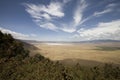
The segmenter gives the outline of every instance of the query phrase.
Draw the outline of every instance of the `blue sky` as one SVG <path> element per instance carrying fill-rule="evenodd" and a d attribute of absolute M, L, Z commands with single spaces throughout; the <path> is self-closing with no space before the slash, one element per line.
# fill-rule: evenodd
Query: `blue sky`
<path fill-rule="evenodd" d="M 9 33 L 13 35 L 13 37 L 17 38 L 18 39 L 26 39 L 44 41 L 74 41 L 93 40 L 98 40 L 105 39 L 120 40 L 120 0 L 0 0 L 0 30 L 5 33 Z"/>

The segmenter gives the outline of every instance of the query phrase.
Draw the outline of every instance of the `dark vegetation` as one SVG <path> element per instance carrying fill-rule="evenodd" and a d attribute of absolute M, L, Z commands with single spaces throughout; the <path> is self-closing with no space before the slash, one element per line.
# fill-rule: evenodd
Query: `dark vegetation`
<path fill-rule="evenodd" d="M 103 46 L 97 46 L 97 49 L 96 50 L 109 51 L 111 51 L 120 50 L 120 47 L 115 47 Z"/>
<path fill-rule="evenodd" d="M 97 66 L 90 68 L 92 67 L 82 67 L 78 64 L 77 64 L 73 66 L 65 66 L 61 64 L 58 62 L 53 62 L 46 58 L 38 54 L 33 57 L 30 57 L 29 55 L 29 51 L 28 51 L 23 48 L 23 44 L 19 41 L 14 39 L 10 34 L 3 34 L 1 31 L 0 33 L 0 80 L 120 80 L 120 68 L 116 66 L 116 67 L 109 64 L 107 64 L 102 67 Z"/>

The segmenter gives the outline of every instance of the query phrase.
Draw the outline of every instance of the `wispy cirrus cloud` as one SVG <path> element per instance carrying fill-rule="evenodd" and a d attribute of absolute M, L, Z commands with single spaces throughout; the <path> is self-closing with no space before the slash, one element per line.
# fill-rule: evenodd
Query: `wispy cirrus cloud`
<path fill-rule="evenodd" d="M 120 20 L 113 20 L 115 21 L 107 22 L 100 22 L 96 27 L 88 29 L 81 29 L 77 31 L 79 33 L 77 34 L 76 34 L 72 37 L 75 38 L 79 38 L 79 40 L 94 40 L 105 39 L 120 40 Z"/>
<path fill-rule="evenodd" d="M 113 3 L 115 4 L 111 3 L 113 4 L 108 4 L 105 8 L 104 10 L 100 11 L 96 11 L 91 15 L 82 20 L 81 21 L 79 24 L 80 25 L 89 20 L 95 17 L 99 17 L 103 15 L 111 12 L 115 10 L 113 8 L 118 4 Z"/>
<path fill-rule="evenodd" d="M 72 20 L 68 23 L 59 23 L 59 25 L 57 25 L 53 22 L 56 21 L 58 19 L 65 18 L 63 17 L 67 15 L 66 13 L 65 15 L 64 9 L 64 5 L 65 7 L 66 3 L 70 2 L 72 0 L 62 0 L 62 2 L 57 1 L 53 2 L 54 1 L 50 2 L 51 3 L 47 5 L 39 4 L 35 4 L 25 3 L 24 6 L 26 7 L 26 11 L 30 14 L 33 19 L 33 20 L 36 24 L 42 28 L 47 29 L 54 31 L 58 31 L 60 30 L 65 32 L 72 33 L 77 31 L 77 27 L 80 26 L 87 21 L 95 17 L 98 17 L 111 12 L 113 11 L 113 7 L 117 4 L 110 4 L 106 5 L 105 9 L 104 9 L 101 11 L 94 11 L 92 15 L 91 13 L 91 15 L 86 17 L 87 18 L 83 18 L 84 14 L 84 13 L 87 9 L 87 8 L 89 5 L 86 0 L 77 0 L 77 3 L 75 7 L 74 5 L 75 9 L 72 13 L 73 13 L 73 16 L 70 16 L 74 19 Z"/>
<path fill-rule="evenodd" d="M 88 3 L 84 0 L 78 0 L 77 3 L 76 7 L 73 13 L 73 19 L 70 24 L 63 24 L 62 28 L 60 29 L 66 32 L 72 33 L 76 31 L 78 26 L 83 22 L 84 22 L 83 17 L 83 13 L 86 9 L 88 5 Z"/>
<path fill-rule="evenodd" d="M 114 8 L 119 6 L 119 4 L 117 3 L 111 3 L 107 5 L 106 8 Z"/>
<path fill-rule="evenodd" d="M 63 0 L 63 3 L 67 3 L 71 1 L 72 0 Z"/>
<path fill-rule="evenodd" d="M 99 12 L 96 12 L 92 15 L 95 16 L 101 16 L 102 15 L 110 12 L 114 10 L 110 8 L 108 8 L 104 10 Z"/>
<path fill-rule="evenodd" d="M 85 0 L 79 0 L 77 4 L 77 7 L 74 13 L 73 20 L 74 18 L 74 26 L 78 26 L 80 22 L 81 22 L 83 17 L 83 13 L 88 5 Z"/>
<path fill-rule="evenodd" d="M 119 36 L 120 32 L 120 20 L 118 19 L 119 20 L 115 20 L 108 22 L 98 22 L 98 25 L 95 27 L 88 29 L 81 28 L 77 31 L 78 33 L 73 35 L 71 38 L 76 38 L 78 40 L 94 40 L 105 39 L 120 40 L 120 34 Z M 113 3 L 111 4 L 106 5 L 105 9 L 101 11 L 95 11 L 92 15 L 87 17 L 87 18 L 80 20 L 82 21 L 78 24 L 80 25 L 87 21 L 88 20 L 93 19 L 91 18 L 99 17 L 105 14 L 115 11 L 115 9 L 114 8 L 118 5 L 114 3 L 113 5 Z"/>
<path fill-rule="evenodd" d="M 86 7 L 87 8 L 89 4 L 85 1 L 87 0 L 80 0 L 79 3 L 79 4 L 76 9 L 74 13 L 74 17 L 73 15 L 74 21 L 74 25 L 75 27 L 79 25 L 79 26 L 85 22 L 95 17 L 98 17 L 111 12 L 115 10 L 113 8 L 117 6 L 118 5 L 114 3 L 106 5 L 105 9 L 101 11 L 96 11 L 91 15 L 85 18 L 83 18 L 84 14 L 83 14 L 86 9 L 87 11 Z"/>
<path fill-rule="evenodd" d="M 39 26 L 44 27 L 42 28 L 49 29 L 55 31 L 59 28 L 55 26 L 57 25 L 55 25 L 53 24 L 48 22 L 48 23 L 43 24 L 39 24 Z"/>
<path fill-rule="evenodd" d="M 11 30 L 0 27 L 0 31 L 2 31 L 4 33 L 11 34 L 14 38 L 19 39 L 31 39 L 31 37 L 36 37 L 38 35 L 32 34 L 29 35 L 25 34 L 19 33 Z"/>
<path fill-rule="evenodd" d="M 73 24 L 62 24 L 62 27 L 59 29 L 65 32 L 72 33 L 76 31 L 76 26 L 75 28 Z"/>
<path fill-rule="evenodd" d="M 63 2 L 57 2 L 59 1 L 55 2 L 50 2 L 50 4 L 45 6 L 46 5 L 38 4 L 39 5 L 34 4 L 30 4 L 26 3 L 24 4 L 26 8 L 26 10 L 31 16 L 37 25 L 38 25 L 43 28 L 55 31 L 59 30 L 63 30 L 62 31 L 71 33 L 76 31 L 76 28 L 79 24 L 82 19 L 83 15 L 83 13 L 85 9 L 87 6 L 87 4 L 85 0 L 78 0 L 78 5 L 77 3 L 76 9 L 74 13 L 73 19 L 70 23 L 69 25 L 69 23 L 65 23 L 64 25 L 64 23 L 60 23 L 60 24 L 61 25 L 57 26 L 53 23 L 56 18 L 61 18 L 65 16 L 65 13 L 63 11 L 64 5 L 72 0 L 63 0 Z"/>
<path fill-rule="evenodd" d="M 49 20 L 49 18 L 53 18 L 57 17 L 55 18 L 59 17 L 63 17 L 64 15 L 63 10 L 62 12 L 62 7 L 63 5 L 59 2 L 51 2 L 50 4 L 46 6 L 41 4 L 36 5 L 38 4 L 34 4 L 24 3 L 25 7 L 26 5 L 26 10 L 32 17 L 36 19 L 40 19 L 44 18 Z"/>
<path fill-rule="evenodd" d="M 105 9 L 101 11 L 96 11 L 96 12 L 94 12 L 93 16 L 100 16 L 109 13 L 116 10 L 117 9 L 116 7 L 119 5 L 117 3 L 111 3 L 105 6 Z M 116 9 L 115 8 L 116 8 Z"/>
<path fill-rule="evenodd" d="M 36 24 L 43 28 L 55 31 L 59 28 L 57 27 L 56 26 L 56 25 L 52 23 L 53 20 L 57 18 L 61 18 L 64 17 L 65 13 L 64 15 L 63 8 L 64 4 L 68 2 L 69 1 L 64 1 L 64 3 L 58 2 L 52 2 L 48 5 L 37 4 L 39 5 L 34 4 L 24 3 L 24 4 L 26 7 L 26 11 L 30 14 L 33 19 L 33 22 L 34 20 Z"/>

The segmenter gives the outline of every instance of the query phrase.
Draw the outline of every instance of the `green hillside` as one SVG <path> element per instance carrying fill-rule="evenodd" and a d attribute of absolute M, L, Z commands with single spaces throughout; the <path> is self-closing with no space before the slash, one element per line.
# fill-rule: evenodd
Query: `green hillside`
<path fill-rule="evenodd" d="M 73 66 L 66 66 L 57 62 L 53 62 L 46 58 L 38 54 L 32 57 L 29 56 L 29 51 L 25 49 L 24 48 L 23 43 L 19 41 L 14 39 L 10 34 L 3 34 L 0 30 L 0 80 L 120 80 L 120 67 L 114 66 L 110 64 L 106 64 L 102 67 L 96 66 L 91 68 L 91 67 L 82 67 L 78 64 L 77 64 Z"/>

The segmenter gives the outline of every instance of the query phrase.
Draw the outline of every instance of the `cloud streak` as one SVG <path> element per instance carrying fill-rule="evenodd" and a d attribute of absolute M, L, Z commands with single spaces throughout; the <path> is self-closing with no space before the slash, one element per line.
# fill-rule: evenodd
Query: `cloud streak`
<path fill-rule="evenodd" d="M 51 2 L 50 4 L 46 6 L 41 4 L 35 5 L 37 4 L 29 4 L 25 3 L 24 5 L 26 6 L 26 10 L 32 17 L 36 19 L 40 19 L 45 18 L 45 19 L 57 17 L 63 17 L 64 15 L 63 11 L 62 10 L 62 6 L 64 6 L 60 3 L 58 2 Z"/>
<path fill-rule="evenodd" d="M 26 11 L 30 14 L 33 19 L 33 22 L 34 20 L 36 24 L 43 28 L 55 31 L 59 28 L 57 27 L 56 26 L 56 25 L 52 23 L 53 20 L 57 18 L 61 18 L 65 16 L 63 15 L 65 15 L 63 11 L 63 7 L 65 3 L 69 2 L 68 1 L 64 1 L 64 4 L 61 4 L 63 3 L 57 2 L 52 2 L 48 5 L 44 6 L 46 5 L 38 4 L 39 5 L 34 4 L 30 4 L 26 3 L 24 4 L 26 8 Z"/>
<path fill-rule="evenodd" d="M 99 17 L 105 14 L 112 12 L 114 7 L 117 5 L 115 4 L 108 4 L 105 8 L 105 9 L 101 11 L 97 11 L 95 12 L 91 15 L 84 19 L 79 22 L 79 26 L 80 25 L 89 20 L 95 17 Z"/>
<path fill-rule="evenodd" d="M 54 25 L 55 24 L 50 23 L 46 23 L 44 24 L 40 24 L 40 26 L 46 29 L 49 29 L 55 31 L 59 28 Z"/>
<path fill-rule="evenodd" d="M 89 16 L 85 18 L 83 18 L 84 14 L 84 13 L 87 9 L 88 5 L 89 6 L 87 2 L 85 1 L 87 0 L 77 0 L 77 4 L 75 9 L 73 13 L 73 16 L 71 16 L 73 20 L 72 20 L 68 23 L 59 23 L 59 25 L 56 25 L 54 22 L 55 20 L 60 19 L 65 17 L 67 15 L 64 12 L 64 7 L 66 4 L 67 3 L 71 1 L 72 0 L 62 0 L 62 2 L 57 1 L 55 2 L 51 1 L 53 2 L 49 2 L 51 3 L 47 5 L 39 4 L 33 4 L 25 3 L 24 6 L 26 7 L 26 11 L 30 14 L 33 19 L 33 20 L 39 27 L 50 30 L 55 31 L 61 31 L 71 33 L 76 32 L 78 27 L 79 25 L 79 27 L 84 23 L 93 18 L 95 18 L 111 12 L 113 11 L 113 7 L 117 4 L 110 4 L 105 7 L 106 8 L 101 11 L 95 11 Z"/>
<path fill-rule="evenodd" d="M 83 17 L 83 13 L 88 5 L 88 3 L 87 5 L 85 0 L 79 0 L 77 6 L 76 11 L 75 9 L 74 16 L 73 17 L 75 26 L 78 26 L 81 21 Z"/>
<path fill-rule="evenodd" d="M 78 0 L 77 3 L 77 5 L 75 11 L 73 13 L 73 20 L 69 23 L 71 24 L 67 23 L 69 24 L 63 24 L 61 30 L 64 30 L 62 31 L 67 32 L 72 33 L 76 31 L 78 26 L 84 22 L 83 17 L 83 13 L 86 9 L 88 5 L 85 0 Z M 85 19 L 85 21 L 86 21 L 86 20 Z"/>
<path fill-rule="evenodd" d="M 99 16 L 110 12 L 113 11 L 111 8 L 109 8 L 102 11 L 98 12 L 96 12 L 92 15 L 94 16 Z"/>
<path fill-rule="evenodd" d="M 50 4 L 46 6 L 41 4 L 38 5 L 34 4 L 30 4 L 26 3 L 24 4 L 26 8 L 26 11 L 30 14 L 33 19 L 33 22 L 34 20 L 36 24 L 43 28 L 55 31 L 60 30 L 62 31 L 71 33 L 76 31 L 76 28 L 79 24 L 82 19 L 83 15 L 83 13 L 85 9 L 87 6 L 86 2 L 84 1 L 86 0 L 78 0 L 78 4 L 77 4 L 75 12 L 74 11 L 73 21 L 71 21 L 69 25 L 69 23 L 64 24 L 62 23 L 61 22 L 59 26 L 57 26 L 53 23 L 56 18 L 61 18 L 65 16 L 65 13 L 63 12 L 63 8 L 65 4 L 71 1 L 72 0 L 63 0 L 63 2 L 50 2 Z"/>

